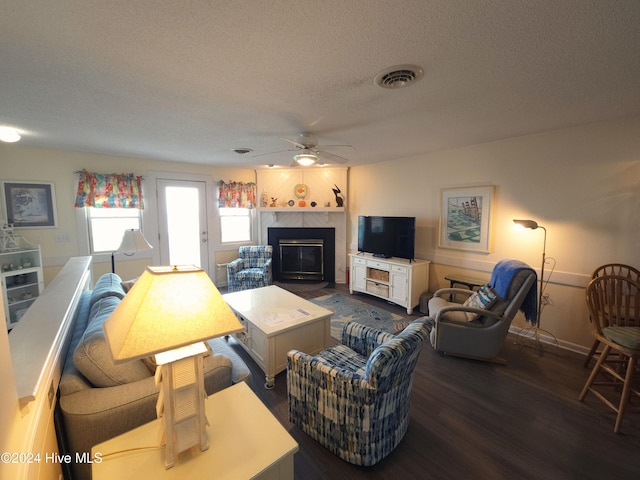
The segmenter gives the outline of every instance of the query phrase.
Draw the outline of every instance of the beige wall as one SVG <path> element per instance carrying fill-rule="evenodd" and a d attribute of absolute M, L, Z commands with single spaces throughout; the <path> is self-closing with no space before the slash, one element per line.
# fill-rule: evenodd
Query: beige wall
<path fill-rule="evenodd" d="M 514 231 L 512 218 L 532 218 L 548 229 L 547 255 L 556 259 L 557 264 L 547 291 L 555 304 L 544 309 L 542 325 L 568 346 L 582 348 L 591 344 L 590 328 L 584 303 L 584 287 L 592 270 L 600 264 L 616 261 L 640 267 L 640 117 L 543 133 L 351 168 L 349 172 L 347 247 L 357 249 L 357 215 L 404 215 L 417 217 L 416 257 L 431 260 L 430 290 L 445 286 L 444 275 L 455 272 L 488 280 L 493 264 L 504 257 L 518 258 L 540 269 L 543 234 L 541 230 Z M 150 171 L 209 175 L 214 179 L 255 181 L 254 170 L 226 168 L 49 149 L 37 149 L 16 145 L 0 144 L 0 180 L 55 181 L 59 225 L 57 229 L 20 230 L 21 234 L 42 246 L 46 280 L 52 278 L 67 258 L 79 254 L 73 205 L 77 176 L 72 172 L 84 168 L 101 172 L 130 172 L 144 175 Z M 493 249 L 489 255 L 437 248 L 441 188 L 494 184 L 496 188 L 492 226 Z M 118 270 L 125 277 L 138 275 L 149 261 L 118 259 Z M 235 252 L 212 244 L 216 263 L 224 263 L 235 257 Z M 110 269 L 106 260 L 94 264 L 94 277 Z M 217 282 L 224 280 L 225 269 L 213 266 L 211 270 Z M 517 316 L 514 326 L 526 326 L 522 318 Z M 68 236 L 69 242 L 59 242 L 59 234 Z"/>
<path fill-rule="evenodd" d="M 512 218 L 533 219 L 548 229 L 546 254 L 557 262 L 548 290 L 555 305 L 544 308 L 541 325 L 566 343 L 584 347 L 592 343 L 584 298 L 584 287 L 594 267 L 610 261 L 640 266 L 640 117 L 537 134 L 352 168 L 349 187 L 350 248 L 357 249 L 357 215 L 404 215 L 417 217 L 416 257 L 433 260 L 430 276 L 431 290 L 449 285 L 443 278 L 449 273 L 461 273 L 488 280 L 492 266 L 501 258 L 519 258 L 538 270 L 541 265 L 543 230 L 514 230 Z M 489 255 L 438 248 L 437 244 L 440 213 L 440 190 L 444 188 L 495 184 L 493 227 L 493 249 Z M 527 326 L 520 315 L 514 325 Z"/>
<path fill-rule="evenodd" d="M 178 162 L 172 162 L 63 150 L 31 148 L 15 144 L 0 143 L 0 180 L 54 181 L 57 209 L 58 227 L 45 229 L 21 229 L 16 232 L 32 242 L 41 245 L 44 268 L 45 286 L 51 280 L 70 257 L 89 253 L 80 251 L 77 227 L 76 212 L 73 208 L 77 183 L 77 176 L 74 172 L 83 169 L 100 173 L 109 173 L 130 172 L 144 176 L 153 171 L 209 176 L 214 183 L 220 180 L 255 181 L 255 171 L 250 169 L 222 168 Z M 127 259 L 120 255 L 117 259 L 117 271 L 124 278 L 132 278 L 139 275 L 147 265 L 152 264 L 152 259 Z M 111 270 L 109 254 L 94 259 L 94 279 Z M 212 241 L 209 246 L 214 250 L 213 257 L 218 256 L 229 247 L 224 248 Z M 146 198 L 146 202 L 153 202 L 154 198 Z"/>

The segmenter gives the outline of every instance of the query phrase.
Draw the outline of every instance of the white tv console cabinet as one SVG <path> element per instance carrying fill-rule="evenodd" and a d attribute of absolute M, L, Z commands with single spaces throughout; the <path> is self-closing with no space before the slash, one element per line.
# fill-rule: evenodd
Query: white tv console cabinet
<path fill-rule="evenodd" d="M 430 262 L 426 260 L 409 260 L 397 258 L 379 258 L 369 254 L 358 253 L 360 254 L 349 254 L 350 260 L 350 279 L 349 283 L 350 293 L 361 292 L 382 298 L 406 308 L 408 314 L 412 314 L 414 306 L 418 305 L 420 295 L 428 289 L 429 266 Z"/>

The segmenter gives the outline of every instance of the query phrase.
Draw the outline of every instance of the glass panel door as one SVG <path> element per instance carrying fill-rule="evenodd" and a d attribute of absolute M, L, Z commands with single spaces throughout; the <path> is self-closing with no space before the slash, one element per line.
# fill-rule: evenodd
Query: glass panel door
<path fill-rule="evenodd" d="M 206 199 L 206 183 L 202 181 L 192 181 L 157 179 L 160 244 L 160 259 L 162 265 L 182 265 L 193 264 L 208 272 L 208 237 Z"/>

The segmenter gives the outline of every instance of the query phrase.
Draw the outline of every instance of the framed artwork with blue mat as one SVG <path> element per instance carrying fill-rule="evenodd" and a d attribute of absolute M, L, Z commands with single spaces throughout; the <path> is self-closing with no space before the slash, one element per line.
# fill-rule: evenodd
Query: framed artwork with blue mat
<path fill-rule="evenodd" d="M 484 186 L 445 189 L 441 190 L 441 208 L 438 243 L 439 248 L 450 248 L 485 253 L 491 253 L 491 223 L 494 193 L 494 185 Z"/>

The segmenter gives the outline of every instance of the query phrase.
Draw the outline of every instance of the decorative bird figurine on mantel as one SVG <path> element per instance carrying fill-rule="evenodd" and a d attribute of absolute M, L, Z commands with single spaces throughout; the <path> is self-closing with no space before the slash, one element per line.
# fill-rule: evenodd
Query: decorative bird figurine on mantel
<path fill-rule="evenodd" d="M 337 207 L 343 207 L 344 199 L 341 194 L 341 191 L 338 186 L 334 184 L 335 188 L 331 189 L 334 193 L 336 199 Z"/>

